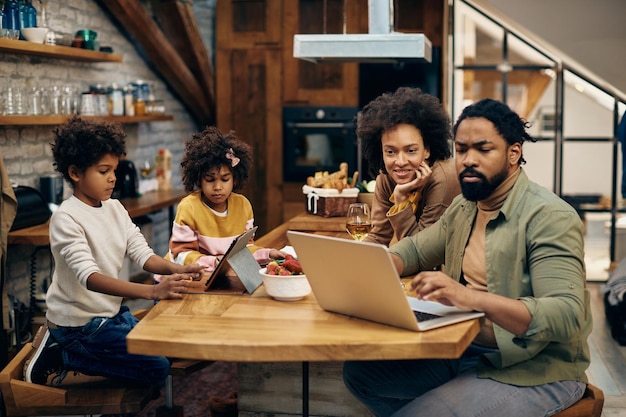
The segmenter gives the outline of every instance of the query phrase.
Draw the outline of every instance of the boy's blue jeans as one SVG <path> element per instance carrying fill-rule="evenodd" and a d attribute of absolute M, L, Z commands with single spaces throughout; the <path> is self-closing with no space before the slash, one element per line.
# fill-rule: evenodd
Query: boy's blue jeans
<path fill-rule="evenodd" d="M 389 416 L 400 417 L 432 416 L 495 417 L 540 417 L 553 415 L 572 405 L 582 397 L 586 387 L 586 383 L 574 381 L 563 381 L 536 386 L 525 387 L 501 383 L 491 379 L 477 377 L 476 367 L 478 355 L 489 350 L 472 344 L 460 359 L 369 361 L 349 362 L 344 363 L 344 381 L 347 388 L 358 399 L 377 417 Z"/>
<path fill-rule="evenodd" d="M 118 314 L 112 318 L 96 317 L 83 327 L 65 327 L 49 328 L 51 335 L 62 347 L 64 366 L 67 371 L 77 371 L 87 375 L 94 375 L 127 380 L 153 386 L 159 386 L 163 384 L 169 372 L 170 362 L 166 357 L 131 354 L 127 352 L 126 336 L 138 321 L 130 312 L 127 306 L 122 306 Z"/>

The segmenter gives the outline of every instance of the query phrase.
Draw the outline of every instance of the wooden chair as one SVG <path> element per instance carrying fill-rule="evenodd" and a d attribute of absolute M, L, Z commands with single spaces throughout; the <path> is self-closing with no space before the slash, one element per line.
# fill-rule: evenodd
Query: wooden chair
<path fill-rule="evenodd" d="M 554 415 L 553 417 L 601 417 L 604 400 L 604 395 L 602 390 L 590 384 L 588 384 L 583 397 L 576 403 L 570 407 L 559 413 Z"/>
<path fill-rule="evenodd" d="M 32 416 L 77 415 L 139 413 L 149 402 L 158 397 L 160 391 L 152 387 L 146 387 L 127 385 L 120 385 L 119 381 L 115 381 L 107 378 L 68 374 L 59 387 L 54 387 L 24 382 L 23 377 L 23 367 L 33 349 L 32 343 L 27 343 L 0 373 L 0 389 L 4 402 L 6 416 Z"/>

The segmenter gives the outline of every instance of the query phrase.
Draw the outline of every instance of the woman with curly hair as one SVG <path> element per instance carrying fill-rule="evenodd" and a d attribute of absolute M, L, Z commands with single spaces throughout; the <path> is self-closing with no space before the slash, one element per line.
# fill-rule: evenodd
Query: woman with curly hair
<path fill-rule="evenodd" d="M 451 152 L 451 126 L 450 119 L 437 97 L 422 92 L 419 88 L 400 87 L 395 92 L 383 94 L 367 104 L 357 116 L 357 137 L 361 142 L 364 156 L 368 163 L 370 174 L 376 178 L 376 184 L 372 210 L 372 229 L 365 241 L 389 245 L 394 237 L 398 240 L 406 236 L 414 235 L 436 221 L 450 204 L 454 197 L 460 193 L 460 186 Z"/>
<path fill-rule="evenodd" d="M 251 202 L 243 195 L 238 193 L 248 179 L 252 161 L 252 154 L 250 146 L 236 137 L 232 132 L 224 134 L 214 127 L 206 127 L 202 132 L 194 134 L 185 144 L 185 152 L 181 162 L 182 181 L 186 191 L 191 192 L 179 202 L 173 227 L 167 257 L 176 263 L 183 265 L 197 263 L 203 266 L 206 272 L 212 272 L 235 238 L 254 227 L 254 216 Z M 267 263 L 271 259 L 281 259 L 285 255 L 279 250 L 254 246 L 252 241 L 249 247 L 258 263 Z"/>

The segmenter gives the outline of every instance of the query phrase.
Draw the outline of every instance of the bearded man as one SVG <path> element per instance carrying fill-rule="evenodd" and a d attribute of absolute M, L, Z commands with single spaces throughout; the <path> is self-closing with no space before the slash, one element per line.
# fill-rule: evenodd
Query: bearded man
<path fill-rule="evenodd" d="M 572 405 L 582 397 L 586 387 L 586 370 L 591 360 L 587 341 L 592 325 L 584 262 L 583 224 L 575 210 L 552 192 L 530 181 L 523 169 L 522 145 L 527 140 L 535 141 L 526 133 L 527 123 L 503 103 L 488 98 L 466 107 L 453 128 L 456 167 L 462 191 L 438 221 L 415 236 L 406 237 L 389 249 L 400 276 L 415 275 L 410 284 L 419 298 L 486 313 L 479 334 L 459 359 L 345 362 L 344 381 L 349 390 L 377 416 L 457 416 L 506 417 L 551 416 Z M 445 264 L 445 271 L 432 271 L 439 264 Z"/>

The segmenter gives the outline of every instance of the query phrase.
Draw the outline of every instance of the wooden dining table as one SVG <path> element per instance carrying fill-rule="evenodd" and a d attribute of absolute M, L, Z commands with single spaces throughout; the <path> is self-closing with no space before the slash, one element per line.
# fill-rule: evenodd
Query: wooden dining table
<path fill-rule="evenodd" d="M 239 295 L 185 294 L 181 300 L 160 300 L 128 335 L 127 340 L 129 353 L 160 355 L 191 359 L 242 362 L 303 362 L 302 416 L 308 416 L 308 362 L 434 358 L 458 358 L 479 332 L 479 319 L 472 320 L 424 332 L 415 332 L 328 312 L 321 309 L 312 293 L 299 301 L 284 302 L 271 299 L 262 285 L 253 294 Z M 260 246 L 281 248 L 289 243 L 285 234 L 291 222 L 286 222 L 255 242 Z M 346 231 L 313 231 L 310 233 L 347 237 Z"/>

